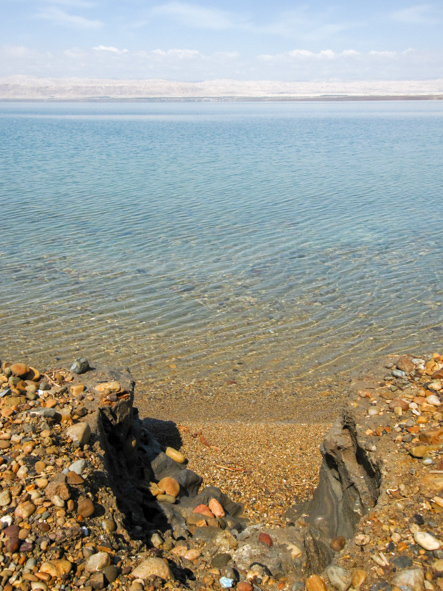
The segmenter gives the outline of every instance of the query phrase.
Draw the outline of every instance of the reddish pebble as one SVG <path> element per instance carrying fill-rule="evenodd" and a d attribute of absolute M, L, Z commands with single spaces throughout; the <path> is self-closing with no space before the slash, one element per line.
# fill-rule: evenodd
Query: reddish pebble
<path fill-rule="evenodd" d="M 237 591 L 253 591 L 253 589 L 252 585 L 247 582 L 243 581 L 237 584 Z"/>
<path fill-rule="evenodd" d="M 212 498 L 209 502 L 209 507 L 210 511 L 214 514 L 214 516 L 222 518 L 225 516 L 225 512 L 222 506 L 219 501 L 214 498 Z"/>
<path fill-rule="evenodd" d="M 264 544 L 269 547 L 272 547 L 273 544 L 272 539 L 269 534 L 264 533 L 260 533 L 259 536 L 258 541 Z"/>
<path fill-rule="evenodd" d="M 202 505 L 198 505 L 193 511 L 193 513 L 197 513 L 208 517 L 214 517 L 214 515 L 210 510 L 208 506 L 204 504 L 200 504 Z"/>

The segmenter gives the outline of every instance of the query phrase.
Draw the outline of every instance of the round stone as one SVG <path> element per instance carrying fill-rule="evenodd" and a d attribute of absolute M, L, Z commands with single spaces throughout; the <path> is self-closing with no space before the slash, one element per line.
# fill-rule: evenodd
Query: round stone
<path fill-rule="evenodd" d="M 29 501 L 25 501 L 25 502 L 19 504 L 16 509 L 15 508 L 14 514 L 16 517 L 20 517 L 25 520 L 29 517 L 35 512 L 36 508 L 36 507 L 33 503 Z"/>
<path fill-rule="evenodd" d="M 307 591 L 326 591 L 326 586 L 324 582 L 321 578 L 320 576 L 314 574 L 307 578 L 305 583 Z"/>
<path fill-rule="evenodd" d="M 111 562 L 109 554 L 105 552 L 97 552 L 99 553 L 92 554 L 87 560 L 85 564 L 85 570 L 88 572 L 95 572 L 103 570 L 111 564 Z"/>
<path fill-rule="evenodd" d="M 164 580 L 173 580 L 173 576 L 171 571 L 168 565 L 160 558 L 156 557 L 152 557 L 144 561 L 132 571 L 132 576 L 135 578 L 139 578 L 145 580 L 152 575 L 157 576 Z"/>
<path fill-rule="evenodd" d="M 170 477 L 165 477 L 159 481 L 158 486 L 165 494 L 175 497 L 177 497 L 180 491 L 180 486 L 178 482 L 174 478 Z"/>
<path fill-rule="evenodd" d="M 84 498 L 86 499 L 81 500 L 78 505 L 78 514 L 82 516 L 84 518 L 86 518 L 90 516 L 94 513 L 94 505 L 92 501 L 88 498 Z"/>
<path fill-rule="evenodd" d="M 344 547 L 346 543 L 346 539 L 342 536 L 338 536 L 332 540 L 330 544 L 331 549 L 337 552 L 341 551 Z"/>

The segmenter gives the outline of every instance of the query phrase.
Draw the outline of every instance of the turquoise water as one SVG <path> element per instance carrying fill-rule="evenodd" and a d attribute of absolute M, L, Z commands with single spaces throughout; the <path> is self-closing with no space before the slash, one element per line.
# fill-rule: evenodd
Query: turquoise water
<path fill-rule="evenodd" d="M 138 379 L 159 378 L 171 371 L 188 380 L 240 362 L 285 373 L 288 378 L 302 377 L 320 368 L 322 376 L 344 372 L 386 352 L 431 351 L 442 346 L 443 258 L 443 102 L 405 102 L 293 103 L 206 103 L 0 104 L 0 357 L 25 359 L 43 364 L 68 363 L 80 353 L 98 361 L 130 366 Z"/>

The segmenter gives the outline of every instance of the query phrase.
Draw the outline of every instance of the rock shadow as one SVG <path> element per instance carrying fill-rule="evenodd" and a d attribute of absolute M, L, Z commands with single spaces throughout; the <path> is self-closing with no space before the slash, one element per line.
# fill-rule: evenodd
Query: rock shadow
<path fill-rule="evenodd" d="M 168 421 L 152 418 L 144 418 L 142 422 L 144 427 L 155 437 L 162 447 L 172 447 L 175 449 L 179 450 L 183 443 L 182 437 L 176 424 L 172 421 Z"/>

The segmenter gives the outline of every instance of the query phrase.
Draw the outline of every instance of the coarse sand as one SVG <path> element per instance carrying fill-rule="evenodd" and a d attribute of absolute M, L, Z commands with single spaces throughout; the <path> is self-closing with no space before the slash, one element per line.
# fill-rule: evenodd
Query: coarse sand
<path fill-rule="evenodd" d="M 321 457 L 319 447 L 330 424 L 297 424 L 285 422 L 260 422 L 218 421 L 195 422 L 188 420 L 178 423 L 147 419 L 147 425 L 162 444 L 180 448 L 189 461 L 188 467 L 203 477 L 203 484 L 217 486 L 232 499 L 245 505 L 245 516 L 253 521 L 277 526 L 286 524 L 285 514 L 291 505 L 307 500 L 317 486 Z"/>

